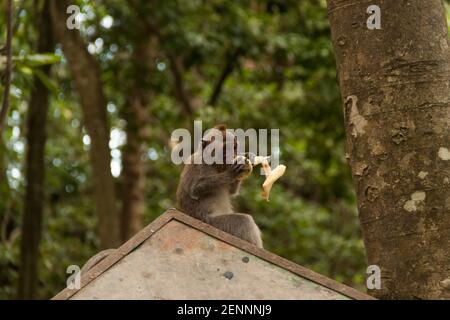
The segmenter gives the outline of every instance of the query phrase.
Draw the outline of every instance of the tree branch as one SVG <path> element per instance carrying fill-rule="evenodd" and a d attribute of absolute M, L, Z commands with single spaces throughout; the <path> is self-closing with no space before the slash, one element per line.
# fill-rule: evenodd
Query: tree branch
<path fill-rule="evenodd" d="M 227 57 L 226 62 L 222 71 L 215 85 L 212 93 L 209 99 L 208 100 L 208 105 L 213 106 L 215 106 L 222 91 L 223 86 L 227 78 L 232 72 L 239 56 L 242 54 L 242 50 L 238 48 L 239 49 L 235 49 L 232 53 L 227 55 Z"/>
<path fill-rule="evenodd" d="M 192 116 L 194 111 L 188 94 L 185 87 L 183 79 L 183 69 L 180 63 L 179 59 L 170 53 L 166 53 L 167 58 L 169 59 L 170 65 L 170 70 L 171 70 L 174 82 L 174 88 L 176 97 L 180 102 L 182 106 L 182 110 L 185 116 L 190 117 Z"/>
<path fill-rule="evenodd" d="M 170 70 L 172 74 L 174 82 L 174 89 L 176 98 L 181 104 L 182 108 L 182 112 L 186 117 L 191 118 L 194 112 L 194 109 L 190 98 L 187 92 L 183 78 L 183 68 L 178 58 L 170 52 L 163 50 L 165 55 L 169 61 L 170 66 Z M 139 14 L 145 28 L 150 32 L 155 35 L 162 48 L 165 41 L 164 37 L 159 30 L 159 27 L 153 22 L 149 21 L 148 17 L 142 14 L 138 7 L 138 4 L 133 0 L 128 0 L 128 4 Z"/>
<path fill-rule="evenodd" d="M 3 97 L 2 108 L 0 112 L 0 135 L 1 135 L 4 127 L 10 103 L 10 88 L 11 84 L 12 62 L 12 0 L 8 0 L 7 5 L 6 13 L 7 21 L 7 31 L 6 48 L 5 46 L 6 52 L 6 58 L 7 56 L 5 75 L 5 85 Z"/>

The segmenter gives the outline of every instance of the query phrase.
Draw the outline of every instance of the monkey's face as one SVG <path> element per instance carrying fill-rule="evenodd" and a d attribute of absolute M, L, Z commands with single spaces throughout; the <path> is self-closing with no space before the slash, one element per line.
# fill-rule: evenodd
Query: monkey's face
<path fill-rule="evenodd" d="M 224 171 L 226 167 L 232 164 L 238 153 L 238 142 L 236 136 L 222 127 L 216 127 L 210 131 L 204 136 L 202 140 L 203 154 L 203 160 L 205 160 L 205 157 L 210 157 L 214 159 L 207 159 L 206 163 L 214 165 L 220 171 Z"/>
<path fill-rule="evenodd" d="M 232 134 L 227 132 L 223 147 L 223 163 L 228 165 L 232 164 L 238 153 L 238 142 L 236 137 Z"/>

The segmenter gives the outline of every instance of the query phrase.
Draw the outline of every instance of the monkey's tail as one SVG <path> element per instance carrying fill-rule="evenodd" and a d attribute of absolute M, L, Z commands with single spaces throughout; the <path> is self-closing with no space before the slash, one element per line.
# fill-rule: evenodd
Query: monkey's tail
<path fill-rule="evenodd" d="M 107 249 L 98 253 L 89 259 L 83 266 L 81 270 L 81 273 L 87 272 L 110 255 L 110 254 L 116 250 L 117 249 Z"/>

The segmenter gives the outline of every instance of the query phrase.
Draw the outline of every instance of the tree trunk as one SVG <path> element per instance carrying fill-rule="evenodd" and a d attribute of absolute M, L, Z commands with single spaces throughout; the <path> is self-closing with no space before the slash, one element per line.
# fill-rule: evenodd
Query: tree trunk
<path fill-rule="evenodd" d="M 46 136 L 46 121 L 49 102 L 49 91 L 36 75 L 35 77 L 29 105 L 26 136 L 27 141 L 26 164 L 26 191 L 24 201 L 24 208 L 21 233 L 21 259 L 19 276 L 18 299 L 31 299 L 35 297 L 37 282 L 37 269 L 39 253 L 39 247 L 42 230 L 42 223 L 44 196 L 44 180 L 45 172 L 44 155 Z M 39 53 L 49 52 L 53 51 L 53 45 L 50 18 L 49 5 L 49 1 L 45 1 L 42 11 L 39 15 L 38 23 L 39 31 L 37 49 Z M 50 75 L 50 66 L 44 66 L 41 71 L 48 76 Z"/>
<path fill-rule="evenodd" d="M 145 163 L 143 159 L 144 153 L 144 137 L 147 130 L 144 125 L 145 121 L 142 116 L 146 111 L 147 104 L 142 99 L 141 95 L 134 93 L 127 103 L 126 109 L 122 114 L 127 123 L 126 130 L 127 142 L 123 150 L 123 169 L 122 173 L 123 179 L 123 203 L 121 219 L 121 233 L 123 241 L 127 240 L 139 231 L 142 227 L 142 218 L 145 208 Z"/>
<path fill-rule="evenodd" d="M 234 49 L 234 51 L 225 55 L 225 65 L 219 76 L 218 80 L 213 87 L 213 90 L 207 104 L 211 106 L 215 106 L 219 98 L 226 80 L 233 70 L 238 63 L 239 56 L 243 53 L 241 49 Z"/>
<path fill-rule="evenodd" d="M 450 161 L 450 54 L 448 32 L 442 0 L 417 0 L 401 1 L 375 0 L 370 3 L 353 0 L 328 0 L 328 7 L 333 43 L 336 54 L 339 82 L 343 100 L 348 153 L 358 200 L 359 216 L 363 232 L 368 261 L 369 265 L 378 265 L 381 270 L 381 289 L 369 291 L 375 296 L 381 298 L 427 299 L 450 298 Z M 381 29 L 369 30 L 366 25 L 368 5 L 377 4 L 381 9 Z"/>
<path fill-rule="evenodd" d="M 145 185 L 146 167 L 143 158 L 145 154 L 145 143 L 149 136 L 149 127 L 148 129 L 150 92 L 146 85 L 148 78 L 152 71 L 149 66 L 154 60 L 152 43 L 150 41 L 136 45 L 132 58 L 134 82 L 131 90 L 131 94 L 122 111 L 122 116 L 127 121 L 126 130 L 127 141 L 123 151 L 123 203 L 121 219 L 121 233 L 123 242 L 127 240 L 139 231 L 142 227 L 142 219 L 145 209 Z"/>
<path fill-rule="evenodd" d="M 115 201 L 114 181 L 111 172 L 110 166 L 111 158 L 109 146 L 109 129 L 106 110 L 106 102 L 100 77 L 99 66 L 95 58 L 88 53 L 86 45 L 77 30 L 69 30 L 66 26 L 67 17 L 66 12 L 69 2 L 65 0 L 52 1 L 51 10 L 53 24 L 56 38 L 61 44 L 70 69 L 74 77 L 76 87 L 80 97 L 86 128 L 91 139 L 90 156 L 92 165 L 94 184 L 94 194 L 99 220 L 99 235 L 102 249 L 115 247 L 120 243 L 119 222 L 119 217 Z"/>

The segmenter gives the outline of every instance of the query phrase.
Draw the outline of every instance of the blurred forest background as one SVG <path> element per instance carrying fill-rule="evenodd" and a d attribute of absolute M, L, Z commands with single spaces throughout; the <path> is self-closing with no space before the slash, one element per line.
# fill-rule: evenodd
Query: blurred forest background
<path fill-rule="evenodd" d="M 281 163 L 287 165 L 289 172 L 274 186 L 269 204 L 260 198 L 261 180 L 254 176 L 245 181 L 236 203 L 237 211 L 251 213 L 262 230 L 266 249 L 344 283 L 362 288 L 366 265 L 351 178 L 345 155 L 345 136 L 325 0 L 251 0 L 233 1 L 217 0 L 161 1 L 157 0 L 35 1 L 13 1 L 13 73 L 11 91 L 11 105 L 0 143 L 0 300 L 21 297 L 49 298 L 65 287 L 68 265 L 81 265 L 103 247 L 118 245 L 169 208 L 175 206 L 175 192 L 181 167 L 174 165 L 170 157 L 170 133 L 178 127 L 191 128 L 194 120 L 202 120 L 204 129 L 223 122 L 231 128 L 280 128 Z M 80 6 L 80 30 L 66 28 L 66 7 L 71 4 Z M 0 7 L 1 48 L 6 42 L 6 0 L 2 0 Z M 21 266 L 21 260 L 31 265 L 37 260 L 37 287 L 17 289 L 34 279 L 32 269 Z M 0 74 L 6 69 L 3 51 L 0 57 Z M 47 135 L 44 153 L 38 151 L 44 141 L 44 131 Z M 45 172 L 42 188 L 38 175 Z M 1 96 L 5 90 L 2 77 Z M 33 256 L 34 247 L 40 254 Z"/>

